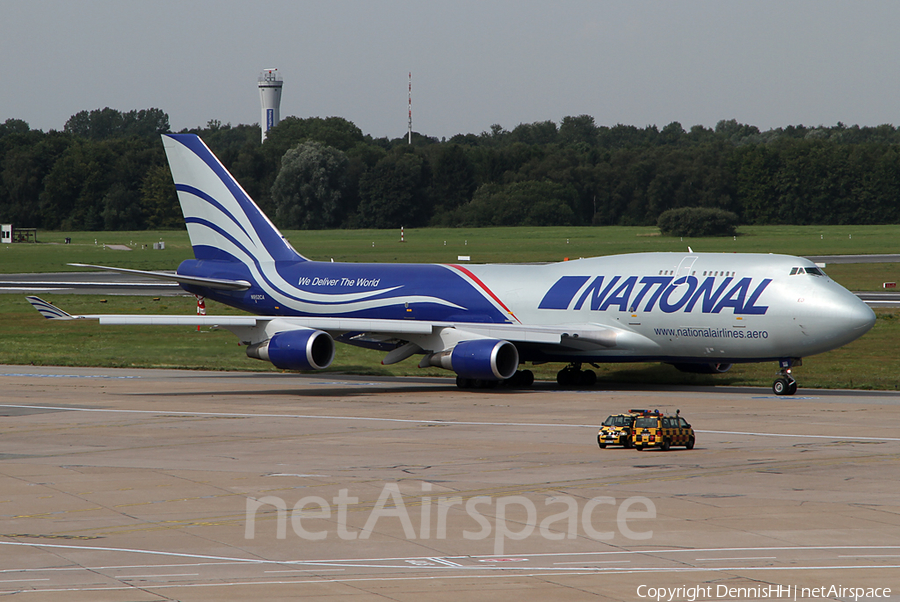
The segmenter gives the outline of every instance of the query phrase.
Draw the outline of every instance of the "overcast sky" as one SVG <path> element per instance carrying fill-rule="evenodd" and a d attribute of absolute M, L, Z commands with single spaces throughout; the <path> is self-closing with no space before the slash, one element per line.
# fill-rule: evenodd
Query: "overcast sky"
<path fill-rule="evenodd" d="M 0 0 L 0 122 L 15 117 L 40 130 L 60 129 L 74 113 L 108 106 L 122 111 L 154 107 L 167 111 L 173 130 L 203 126 L 211 119 L 234 124 L 260 122 L 257 76 L 262 69 L 276 67 L 284 80 L 281 116 L 343 116 L 374 137 L 406 134 L 408 71 L 413 73 L 413 130 L 437 138 L 486 131 L 495 123 L 509 130 L 520 124 L 590 113 L 599 125 L 663 126 L 671 122 L 712 127 L 721 119 L 734 119 L 766 129 L 788 125 L 897 124 L 900 107 L 900 1 L 764 1 L 489 1 L 338 0 L 322 1 L 179 1 Z"/>

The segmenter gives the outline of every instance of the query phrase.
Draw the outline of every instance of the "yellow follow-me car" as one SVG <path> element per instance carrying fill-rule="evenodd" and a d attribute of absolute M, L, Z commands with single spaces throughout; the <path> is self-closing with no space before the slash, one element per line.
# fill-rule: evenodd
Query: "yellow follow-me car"
<path fill-rule="evenodd" d="M 680 417 L 680 410 L 676 410 L 676 415 L 665 416 L 657 410 L 652 412 L 648 411 L 635 418 L 631 437 L 632 444 L 637 450 L 642 450 L 648 447 L 658 447 L 663 450 L 668 450 L 672 445 L 685 446 L 687 450 L 693 449 L 695 442 L 695 434 L 691 426 L 684 418 Z"/>
<path fill-rule="evenodd" d="M 632 429 L 635 418 L 643 414 L 646 410 L 636 410 L 632 409 L 629 413 L 611 415 L 606 418 L 598 432 L 597 442 L 600 448 L 604 448 L 608 445 L 621 445 L 626 448 L 632 447 Z"/>

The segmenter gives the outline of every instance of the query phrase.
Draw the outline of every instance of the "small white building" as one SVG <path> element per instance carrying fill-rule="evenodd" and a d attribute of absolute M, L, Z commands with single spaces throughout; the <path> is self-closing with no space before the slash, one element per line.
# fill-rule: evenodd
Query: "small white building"
<path fill-rule="evenodd" d="M 0 224 L 0 244 L 12 244 L 12 238 L 13 228 L 11 224 Z"/>

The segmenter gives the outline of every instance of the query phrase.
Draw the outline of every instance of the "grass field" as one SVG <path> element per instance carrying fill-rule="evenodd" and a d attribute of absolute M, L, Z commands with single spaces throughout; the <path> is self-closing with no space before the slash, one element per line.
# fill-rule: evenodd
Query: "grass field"
<path fill-rule="evenodd" d="M 677 239 L 655 236 L 656 228 L 542 228 L 440 229 L 406 230 L 404 244 L 395 231 L 347 231 L 285 232 L 296 249 L 309 258 L 321 260 L 391 262 L 456 262 L 458 255 L 470 255 L 473 262 L 557 261 L 562 259 L 630 252 L 687 250 L 717 252 L 767 252 L 805 255 L 895 253 L 899 226 L 856 226 L 852 227 L 744 227 L 737 239 Z M 47 322 L 19 295 L 0 295 L 0 363 L 16 364 L 180 368 L 277 371 L 269 363 L 248 359 L 234 336 L 226 331 L 176 327 L 101 327 L 95 322 Z M 7 273 L 67 271 L 66 262 L 93 263 L 138 269 L 173 269 L 183 260 L 193 257 L 185 231 L 162 232 L 38 233 L 42 244 L 0 246 L 0 271 Z M 803 387 L 845 388 L 896 389 L 900 386 L 900 311 L 882 310 L 872 331 L 847 347 L 810 358 L 794 372 Z M 691 384 L 770 385 L 777 367 L 772 364 L 739 365 L 723 376 L 687 375 L 660 364 L 612 364 L 599 366 L 600 388 L 618 382 Z M 71 313 L 194 313 L 194 297 L 105 297 L 106 302 L 93 295 L 48 295 L 44 297 Z M 381 353 L 340 345 L 331 372 L 379 375 L 452 375 L 440 369 L 418 369 L 414 358 L 390 367 L 380 366 Z M 851 290 L 878 290 L 884 281 L 900 280 L 900 267 L 896 264 L 832 264 L 827 267 L 828 274 Z M 553 379 L 560 365 L 533 367 L 538 378 Z M 237 313 L 230 308 L 209 303 L 209 314 Z M 105 249 L 103 244 L 123 244 L 135 247 L 131 252 Z M 166 250 L 152 251 L 152 242 L 165 241 Z M 52 244 L 67 236 L 72 237 L 72 245 Z"/>
<path fill-rule="evenodd" d="M 451 229 L 406 229 L 404 244 L 397 230 L 284 231 L 285 235 L 300 253 L 311 259 L 324 261 L 445 263 L 456 262 L 459 255 L 471 256 L 472 263 L 545 262 L 621 253 L 683 251 L 689 246 L 696 252 L 758 252 L 797 255 L 900 253 L 900 226 L 748 226 L 740 228 L 740 235 L 734 238 L 684 238 L 658 236 L 658 229 L 651 227 L 578 227 Z M 0 246 L 0 273 L 68 271 L 78 269 L 66 266 L 67 262 L 114 265 L 133 269 L 174 269 L 182 260 L 193 258 L 186 230 L 140 232 L 39 232 L 40 244 L 21 244 Z M 133 251 L 117 251 L 104 248 L 104 244 L 122 244 L 135 247 Z M 159 241 L 166 242 L 166 250 L 152 251 L 152 244 Z M 73 238 L 71 246 L 61 244 L 66 236 Z"/>

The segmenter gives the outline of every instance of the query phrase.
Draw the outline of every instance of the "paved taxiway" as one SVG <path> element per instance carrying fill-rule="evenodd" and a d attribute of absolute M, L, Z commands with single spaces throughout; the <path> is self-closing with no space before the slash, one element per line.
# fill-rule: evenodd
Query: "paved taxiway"
<path fill-rule="evenodd" d="M 726 588 L 828 586 L 900 589 L 900 396 L 891 393 L 801 390 L 794 398 L 776 398 L 764 389 L 692 388 L 562 391 L 545 382 L 528 391 L 457 391 L 449 379 L 374 379 L 325 375 L 257 374 L 0 366 L 0 594 L 23 600 L 220 600 L 224 599 L 477 600 L 640 600 L 638 587 L 709 587 L 707 599 L 751 599 L 759 596 L 716 596 Z M 695 450 L 643 451 L 596 447 L 596 425 L 608 414 L 636 407 L 680 410 L 699 432 Z M 270 501 L 249 519 L 253 499 Z"/>
<path fill-rule="evenodd" d="M 51 293 L 57 294 L 137 295 L 159 296 L 188 294 L 176 283 L 137 275 L 111 272 L 63 272 L 53 273 L 0 274 L 0 293 L 38 295 Z"/>

